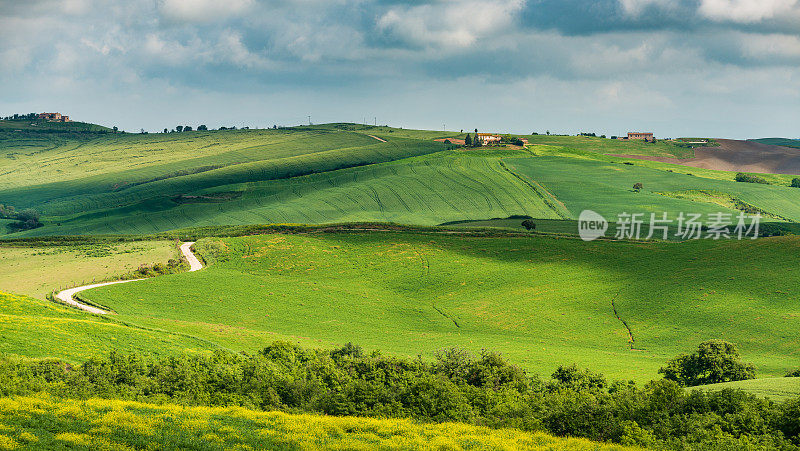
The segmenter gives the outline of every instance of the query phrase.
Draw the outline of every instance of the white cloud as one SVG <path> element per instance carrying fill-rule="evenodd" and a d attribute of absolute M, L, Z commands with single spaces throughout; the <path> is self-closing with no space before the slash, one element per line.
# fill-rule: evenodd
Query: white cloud
<path fill-rule="evenodd" d="M 794 35 L 780 34 L 770 34 L 766 35 L 750 34 L 742 38 L 742 50 L 744 55 L 751 58 L 758 59 L 773 60 L 777 58 L 783 59 L 786 58 L 800 58 L 800 37 Z"/>
<path fill-rule="evenodd" d="M 768 19 L 776 19 L 787 14 L 800 16 L 800 0 L 702 0 L 699 9 L 699 13 L 707 18 L 718 21 L 731 21 L 741 23 L 753 23 Z"/>
<path fill-rule="evenodd" d="M 377 21 L 377 27 L 382 31 L 391 33 L 396 38 L 421 46 L 434 46 L 448 48 L 462 48 L 471 46 L 481 38 L 493 34 L 511 26 L 514 14 L 524 6 L 524 0 L 500 0 L 488 1 L 452 0 L 447 2 L 410 7 L 395 7 L 383 14 Z"/>
<path fill-rule="evenodd" d="M 212 22 L 236 16 L 243 15 L 254 4 L 254 0 L 227 0 L 223 1 L 217 0 L 160 0 L 158 4 L 159 11 L 165 18 L 179 22 L 202 23 Z"/>

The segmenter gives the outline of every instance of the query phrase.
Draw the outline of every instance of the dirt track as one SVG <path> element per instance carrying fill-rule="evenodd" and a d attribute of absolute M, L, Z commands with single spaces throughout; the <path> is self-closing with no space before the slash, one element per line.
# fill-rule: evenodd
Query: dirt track
<path fill-rule="evenodd" d="M 663 162 L 708 169 L 739 172 L 767 173 L 780 174 L 800 174 L 800 149 L 796 148 L 770 145 L 749 141 L 718 139 L 719 147 L 699 147 L 695 149 L 695 157 L 688 159 L 681 159 L 662 157 L 627 155 L 612 155 L 627 158 Z"/>
<path fill-rule="evenodd" d="M 107 314 L 108 312 L 95 307 L 83 304 L 75 300 L 72 296 L 80 292 L 89 289 L 110 285 L 138 281 L 146 279 L 132 279 L 130 280 L 124 280 L 100 283 L 71 288 L 61 291 L 56 294 L 56 298 L 67 304 L 94 314 Z M 189 272 L 196 271 L 203 268 L 201 263 L 193 253 L 190 248 L 194 242 L 185 242 L 180 246 L 180 250 L 186 258 L 190 265 Z"/>

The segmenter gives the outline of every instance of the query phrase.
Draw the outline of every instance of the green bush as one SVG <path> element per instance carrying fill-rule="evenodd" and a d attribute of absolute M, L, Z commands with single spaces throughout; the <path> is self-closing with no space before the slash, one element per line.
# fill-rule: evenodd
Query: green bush
<path fill-rule="evenodd" d="M 750 183 L 765 184 L 770 184 L 767 180 L 761 177 L 754 175 L 742 173 L 740 172 L 735 175 L 735 181 L 740 182 Z"/>
<path fill-rule="evenodd" d="M 790 449 L 800 442 L 800 398 L 777 404 L 737 390 L 686 392 L 679 383 L 664 378 L 641 387 L 631 382 L 609 382 L 601 375 L 572 365 L 559 367 L 548 382 L 532 376 L 495 353 L 486 351 L 475 357 L 460 349 L 441 350 L 433 362 L 384 356 L 376 351 L 368 355 L 353 343 L 331 351 L 301 348 L 289 342 L 275 342 L 254 355 L 217 351 L 210 355 L 187 355 L 156 359 L 136 354 L 111 353 L 74 367 L 58 360 L 32 361 L 0 357 L 0 396 L 23 395 L 44 391 L 60 397 L 83 399 L 97 397 L 190 405 L 241 406 L 256 409 L 376 417 L 412 418 L 422 422 L 459 421 L 493 427 L 507 427 L 651 447 L 662 449 L 713 449 L 772 448 Z M 720 357 L 722 361 L 738 361 L 738 354 L 723 342 L 704 343 L 697 354 Z"/>

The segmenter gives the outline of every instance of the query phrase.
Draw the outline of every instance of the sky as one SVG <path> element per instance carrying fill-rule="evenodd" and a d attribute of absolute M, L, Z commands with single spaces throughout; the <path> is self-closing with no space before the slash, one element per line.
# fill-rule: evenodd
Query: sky
<path fill-rule="evenodd" d="M 155 131 L 182 125 L 269 127 L 314 122 L 365 122 L 412 128 L 528 133 L 532 132 L 622 134 L 631 131 L 653 131 L 657 137 L 697 136 L 739 138 L 800 137 L 800 0 L 223 0 L 0 0 L 0 114 L 59 111 L 79 120 L 135 131 Z"/>

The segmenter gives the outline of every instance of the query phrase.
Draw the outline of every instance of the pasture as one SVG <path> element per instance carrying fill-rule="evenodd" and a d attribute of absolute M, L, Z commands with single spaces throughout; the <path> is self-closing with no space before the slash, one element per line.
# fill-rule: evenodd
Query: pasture
<path fill-rule="evenodd" d="M 114 278 L 137 269 L 142 264 L 166 263 L 170 259 L 176 258 L 180 255 L 175 242 L 150 240 L 123 242 L 87 239 L 76 241 L 56 241 L 48 243 L 0 242 L 0 291 L 26 295 L 42 299 L 54 290 Z"/>
<path fill-rule="evenodd" d="M 0 398 L 0 449 L 13 449 L 20 446 L 45 449 L 73 449 L 183 449 L 238 450 L 261 449 L 310 450 L 428 449 L 469 450 L 583 450 L 602 451 L 639 449 L 574 438 L 557 438 L 540 432 L 532 433 L 509 429 L 493 429 L 456 423 L 426 424 L 403 419 L 377 419 L 254 411 L 241 408 L 199 407 L 148 404 L 95 398 L 82 401 L 66 400 L 48 396 Z"/>
<path fill-rule="evenodd" d="M 795 260 L 800 240 L 790 236 L 742 242 L 697 241 L 678 243 L 584 242 L 569 238 L 506 236 L 480 237 L 451 234 L 396 232 L 345 232 L 202 239 L 194 246 L 211 266 L 203 271 L 165 276 L 135 283 L 105 287 L 84 292 L 80 296 L 113 309 L 121 320 L 151 328 L 171 330 L 205 339 L 232 350 L 254 351 L 275 339 L 286 339 L 306 345 L 330 348 L 352 340 L 369 350 L 380 349 L 406 356 L 431 356 L 438 348 L 494 349 L 532 372 L 549 375 L 558 365 L 574 363 L 603 373 L 613 379 L 650 380 L 657 377 L 657 369 L 671 357 L 690 350 L 706 339 L 719 338 L 738 343 L 744 359 L 756 364 L 759 377 L 778 376 L 799 366 L 796 299 L 800 293 Z"/>

